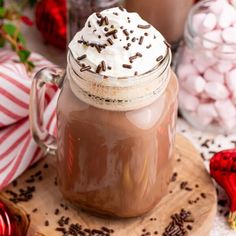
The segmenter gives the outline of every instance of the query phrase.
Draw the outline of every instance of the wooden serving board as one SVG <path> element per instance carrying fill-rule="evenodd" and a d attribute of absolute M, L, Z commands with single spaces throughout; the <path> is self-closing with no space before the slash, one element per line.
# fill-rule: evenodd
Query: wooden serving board
<path fill-rule="evenodd" d="M 62 216 L 69 217 L 69 223 L 64 226 L 67 230 L 70 225 L 78 223 L 82 228 L 95 229 L 100 229 L 104 226 L 115 231 L 109 235 L 122 236 L 162 235 L 166 226 L 171 222 L 170 216 L 175 213 L 179 213 L 182 208 L 191 211 L 195 221 L 191 224 L 192 228 L 187 235 L 196 236 L 208 236 L 212 225 L 212 222 L 216 212 L 216 192 L 210 177 L 205 168 L 202 160 L 199 154 L 188 140 L 181 135 L 177 135 L 176 144 L 176 154 L 173 161 L 174 171 L 178 173 L 176 181 L 171 182 L 169 189 L 169 193 L 156 207 L 153 211 L 144 216 L 136 218 L 123 220 L 119 219 L 110 219 L 93 216 L 80 210 L 76 209 L 64 200 L 55 184 L 56 170 L 56 161 L 54 157 L 49 157 L 38 163 L 36 167 L 30 169 L 17 180 L 17 186 L 11 184 L 2 194 L 10 199 L 10 194 L 6 192 L 8 189 L 18 193 L 20 188 L 26 189 L 29 186 L 35 186 L 36 190 L 32 194 L 32 199 L 26 202 L 17 203 L 30 214 L 31 224 L 28 236 L 36 235 L 41 236 L 58 236 L 63 235 L 63 233 L 55 230 L 59 226 L 58 222 Z M 191 190 L 180 189 L 180 186 L 183 181 L 188 181 L 187 185 Z M 30 176 L 36 174 L 34 183 L 25 183 L 31 178 Z"/>

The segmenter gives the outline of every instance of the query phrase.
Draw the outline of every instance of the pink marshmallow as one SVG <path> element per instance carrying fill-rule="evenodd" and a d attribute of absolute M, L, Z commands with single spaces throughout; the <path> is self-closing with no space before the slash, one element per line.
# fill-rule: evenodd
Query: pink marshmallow
<path fill-rule="evenodd" d="M 218 22 L 218 26 L 222 28 L 223 29 L 224 29 L 232 25 L 236 20 L 236 10 L 232 5 L 228 4 L 224 4 L 223 7 L 223 8 L 220 14 L 219 13 Z"/>
<path fill-rule="evenodd" d="M 197 97 L 193 96 L 187 92 L 182 89 L 181 89 L 179 93 L 179 101 L 180 107 L 184 108 L 186 110 L 191 111 L 195 111 L 197 108 L 199 104 L 199 99 L 198 101 Z"/>
<path fill-rule="evenodd" d="M 213 119 L 212 117 L 204 116 L 199 116 L 199 114 L 197 118 L 199 123 L 204 127 L 212 123 Z"/>
<path fill-rule="evenodd" d="M 222 32 L 222 37 L 225 42 L 229 44 L 236 44 L 236 27 L 229 27 L 225 29 Z"/>
<path fill-rule="evenodd" d="M 208 13 L 205 17 L 202 23 L 198 29 L 202 30 L 201 31 L 203 30 L 204 32 L 208 32 L 213 30 L 216 26 L 217 22 L 216 16 L 212 13 Z"/>
<path fill-rule="evenodd" d="M 213 30 L 215 31 L 211 31 L 204 34 L 205 41 L 204 39 L 203 39 L 202 43 L 204 47 L 208 49 L 212 49 L 217 47 L 217 44 L 222 43 L 222 36 L 221 38 L 222 31 L 220 30 Z"/>
<path fill-rule="evenodd" d="M 209 68 L 205 71 L 204 76 L 204 78 L 208 81 L 212 81 L 222 83 L 224 83 L 224 75 L 218 72 L 211 68 Z"/>
<path fill-rule="evenodd" d="M 214 64 L 216 60 L 214 59 L 210 59 L 205 56 L 197 56 L 196 54 L 195 60 L 193 62 L 194 67 L 198 70 L 199 73 L 204 73 L 208 68 Z"/>
<path fill-rule="evenodd" d="M 194 58 L 194 54 L 192 53 L 191 49 L 188 48 L 188 47 L 184 47 L 182 48 L 181 57 L 181 62 L 182 64 L 186 63 L 191 64 Z"/>
<path fill-rule="evenodd" d="M 218 64 L 214 65 L 214 69 L 218 72 L 223 74 L 224 73 L 225 73 L 231 70 L 233 66 L 232 63 L 220 62 L 221 63 L 216 63 Z"/>
<path fill-rule="evenodd" d="M 232 130 L 236 125 L 236 117 L 233 117 L 228 119 L 222 120 L 220 122 L 221 126 L 225 128 L 227 128 L 225 129 L 229 131 Z"/>
<path fill-rule="evenodd" d="M 216 100 L 221 99 L 225 99 L 229 96 L 229 92 L 226 87 L 222 84 L 217 82 L 208 82 L 207 84 L 206 82 L 205 90 L 206 94 L 211 98 Z"/>
<path fill-rule="evenodd" d="M 193 18 L 193 22 L 192 22 L 194 30 L 199 31 L 200 29 L 200 31 L 202 30 L 202 26 L 203 22 L 206 17 L 206 14 L 204 13 L 198 13 L 194 15 Z"/>
<path fill-rule="evenodd" d="M 214 103 L 208 103 L 206 104 L 200 104 L 198 107 L 197 112 L 198 116 L 205 117 L 209 117 L 213 119 L 213 118 L 217 118 L 218 115 L 215 108 Z"/>
<path fill-rule="evenodd" d="M 223 120 L 227 120 L 228 119 L 236 116 L 236 109 L 234 105 L 231 100 L 219 100 L 215 102 L 215 104 L 216 110 L 219 115 Z"/>
<path fill-rule="evenodd" d="M 189 75 L 185 81 L 182 85 L 187 91 L 193 95 L 196 95 L 202 92 L 204 89 L 206 83 L 204 79 L 199 75 Z"/>
<path fill-rule="evenodd" d="M 219 46 L 218 47 L 215 51 L 215 53 L 214 53 L 216 57 L 223 61 L 226 60 L 235 60 L 235 49 L 233 45 L 232 46 L 230 45 L 223 44 Z"/>
<path fill-rule="evenodd" d="M 178 76 L 181 80 L 185 80 L 189 75 L 197 75 L 198 73 L 196 68 L 191 64 L 180 64 L 177 69 L 177 72 Z"/>
<path fill-rule="evenodd" d="M 236 97 L 236 69 L 234 69 L 232 70 L 226 74 L 226 83 L 228 87 L 228 89 L 232 92 L 235 97 Z"/>
<path fill-rule="evenodd" d="M 225 0 L 217 0 L 219 1 L 212 2 L 209 7 L 209 10 L 213 13 L 218 16 L 222 11 L 222 10 L 227 3 Z"/>

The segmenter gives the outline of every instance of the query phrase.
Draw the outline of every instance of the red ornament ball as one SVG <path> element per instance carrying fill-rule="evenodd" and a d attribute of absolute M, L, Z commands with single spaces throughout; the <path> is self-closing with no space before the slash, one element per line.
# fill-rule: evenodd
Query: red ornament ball
<path fill-rule="evenodd" d="M 10 217 L 9 212 L 3 202 L 0 202 L 0 235 L 7 235 L 12 236 L 13 234 L 13 229 L 11 219 L 11 215 Z"/>
<path fill-rule="evenodd" d="M 53 45 L 59 48 L 64 49 L 66 48 L 66 37 L 67 33 L 66 24 L 66 0 L 42 0 L 37 3 L 36 8 L 36 25 L 40 32 L 41 32 L 45 42 Z"/>

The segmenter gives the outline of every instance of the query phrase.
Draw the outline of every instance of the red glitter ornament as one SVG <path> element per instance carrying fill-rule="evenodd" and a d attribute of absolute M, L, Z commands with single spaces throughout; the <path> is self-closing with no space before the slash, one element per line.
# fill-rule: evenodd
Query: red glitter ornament
<path fill-rule="evenodd" d="M 13 230 L 10 218 L 11 218 L 11 217 L 8 210 L 7 211 L 5 204 L 4 206 L 3 202 L 0 202 L 0 235 L 9 236 L 13 235 Z"/>
<path fill-rule="evenodd" d="M 66 26 L 66 0 L 40 0 L 36 6 L 36 25 L 39 30 L 42 34 L 45 41 L 45 42 L 53 45 L 59 48 L 64 49 L 66 48 L 66 37 L 67 33 Z"/>
<path fill-rule="evenodd" d="M 26 213 L 16 205 L 12 203 L 11 202 L 0 195 L 0 236 L 26 236 L 29 226 L 30 223 Z"/>
<path fill-rule="evenodd" d="M 229 150 L 225 150 L 215 154 L 210 161 L 210 171 L 211 175 L 220 186 L 224 189 L 228 196 L 230 201 L 230 212 L 229 216 L 228 221 L 232 229 L 236 229 L 236 149 L 233 149 Z"/>

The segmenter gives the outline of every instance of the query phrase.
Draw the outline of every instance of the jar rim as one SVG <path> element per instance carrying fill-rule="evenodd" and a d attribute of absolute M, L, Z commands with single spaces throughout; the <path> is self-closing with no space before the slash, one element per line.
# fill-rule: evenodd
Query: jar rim
<path fill-rule="evenodd" d="M 135 84 L 139 84 L 146 81 L 142 79 L 155 72 L 159 72 L 157 76 L 157 77 L 162 76 L 162 75 L 170 66 L 172 58 L 172 55 L 170 47 L 167 47 L 166 53 L 164 57 L 159 61 L 157 63 L 153 68 L 146 72 L 138 75 L 134 75 L 125 77 L 119 77 L 102 75 L 90 70 L 85 70 L 87 71 L 82 72 L 86 78 L 87 83 L 88 82 L 97 83 L 101 83 L 101 80 L 104 84 L 104 86 L 114 86 L 114 82 L 117 87 L 117 81 L 121 87 L 133 86 Z M 80 66 L 78 61 L 73 55 L 73 54 L 69 48 L 67 56 L 68 65 L 74 62 L 76 62 L 76 64 Z M 71 66 L 70 66 L 73 71 L 76 75 L 77 76 L 81 78 L 83 77 L 80 71 L 75 71 L 75 69 Z M 74 61 L 71 61 L 71 57 L 72 59 Z M 88 78 L 92 78 L 93 79 L 88 79 Z"/>
<path fill-rule="evenodd" d="M 203 0 L 194 5 L 190 11 L 188 16 L 186 25 L 185 30 L 185 37 L 189 37 L 189 33 L 192 38 L 198 37 L 200 39 L 205 41 L 216 45 L 217 46 L 223 46 L 221 45 L 223 44 L 218 42 L 205 37 L 204 34 L 204 32 L 196 31 L 198 30 L 193 27 L 193 16 L 200 12 L 208 12 L 208 10 L 210 6 L 209 4 L 213 2 L 216 2 L 216 0 Z M 236 47 L 236 44 L 223 42 L 225 46 Z M 230 54 L 235 53 L 236 50 L 235 48 L 235 51 L 229 52 L 222 52 L 225 54 Z"/>

